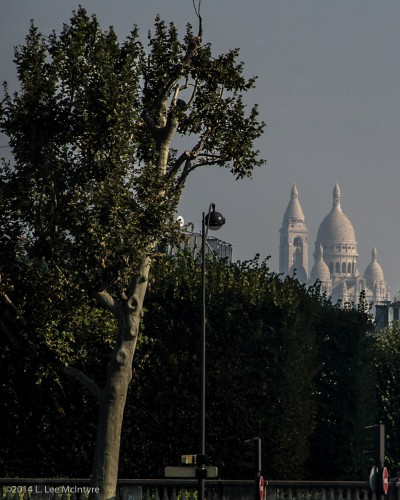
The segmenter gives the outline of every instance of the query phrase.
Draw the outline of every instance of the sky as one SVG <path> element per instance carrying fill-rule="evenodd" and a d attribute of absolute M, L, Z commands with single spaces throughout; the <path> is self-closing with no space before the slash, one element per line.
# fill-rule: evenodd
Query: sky
<path fill-rule="evenodd" d="M 246 76 L 258 75 L 256 88 L 246 98 L 249 105 L 258 104 L 261 118 L 268 126 L 256 145 L 267 164 L 254 172 L 252 179 L 235 181 L 227 169 L 207 168 L 195 172 L 188 181 L 179 208 L 179 215 L 200 230 L 202 213 L 213 202 L 226 219 L 226 225 L 215 235 L 234 245 L 234 258 L 242 260 L 252 259 L 257 253 L 263 258 L 270 256 L 270 268 L 277 272 L 279 263 L 279 231 L 293 184 L 297 185 L 300 201 L 309 231 L 310 263 L 319 225 L 331 209 L 333 188 L 337 181 L 340 185 L 342 208 L 353 224 L 358 242 L 359 268 L 362 274 L 370 261 L 373 246 L 377 247 L 378 257 L 393 296 L 400 288 L 400 249 L 399 206 L 400 168 L 400 2 L 396 0 L 208 0 L 202 0 L 203 40 L 212 45 L 215 55 L 237 47 L 244 62 Z M 11 90 L 16 88 L 16 74 L 13 62 L 13 47 L 24 42 L 31 18 L 44 35 L 59 31 L 80 4 L 90 13 L 95 13 L 103 27 L 114 26 L 121 42 L 137 24 L 144 40 L 158 13 L 167 22 L 174 22 L 183 35 L 187 21 L 196 26 L 196 18 L 191 0 L 0 0 L 0 81 L 8 81 Z"/>

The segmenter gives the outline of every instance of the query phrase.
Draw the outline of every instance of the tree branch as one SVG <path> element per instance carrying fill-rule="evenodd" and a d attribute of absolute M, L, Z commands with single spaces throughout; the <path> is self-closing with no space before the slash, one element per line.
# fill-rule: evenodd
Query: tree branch
<path fill-rule="evenodd" d="M 198 16 L 199 23 L 199 27 L 198 34 L 199 38 L 202 38 L 202 17 L 200 13 L 201 7 L 201 0 L 198 0 L 198 7 L 197 5 L 196 7 L 195 0 L 193 0 L 193 5 L 197 18 Z"/>
<path fill-rule="evenodd" d="M 192 104 L 197 93 L 198 85 L 198 81 L 196 78 L 196 82 L 195 80 L 193 91 L 188 103 L 187 104 L 188 109 Z"/>
<path fill-rule="evenodd" d="M 149 257 L 144 257 L 140 267 L 138 275 L 129 288 L 127 292 L 127 303 L 132 303 L 133 301 L 134 306 L 139 303 L 135 297 L 138 292 L 138 288 L 146 282 L 147 284 L 149 271 L 150 261 Z"/>
<path fill-rule="evenodd" d="M 189 66 L 191 60 L 202 45 L 202 18 L 200 14 L 200 1 L 199 8 L 195 9 L 199 22 L 198 37 L 192 37 L 188 43 L 186 52 L 179 63 L 176 64 L 174 71 L 170 78 L 165 84 L 160 93 L 157 100 L 157 104 L 158 124 L 154 120 L 145 109 L 142 116 L 154 139 L 158 142 L 163 138 L 167 138 L 176 127 L 177 123 L 175 113 L 177 102 L 177 98 L 178 94 L 181 89 L 178 83 L 182 76 L 183 70 Z M 167 118 L 167 103 L 170 92 L 175 85 L 175 89 L 169 112 Z M 194 86 L 194 90 L 189 101 L 191 105 L 197 90 L 197 80 Z M 146 95 L 147 84 L 145 81 L 144 88 L 144 92 Z M 183 88 L 187 88 L 188 85 L 187 80 Z M 150 57 L 148 63 L 150 66 Z"/>
<path fill-rule="evenodd" d="M 187 161 L 184 168 L 182 172 L 177 180 L 177 187 L 183 186 L 188 175 L 194 170 L 203 166 L 209 166 L 214 165 L 221 161 L 222 157 L 218 155 L 200 155 L 204 157 L 195 163 L 190 162 L 192 161 Z"/>
<path fill-rule="evenodd" d="M 179 187 L 183 186 L 189 174 L 199 166 L 197 163 L 193 165 L 191 161 L 188 160 L 185 164 L 185 166 L 182 172 L 177 181 L 177 187 Z"/>
<path fill-rule="evenodd" d="M 0 328 L 13 346 L 15 347 L 18 343 L 16 338 L 11 333 L 2 320 L 0 320 Z"/>
<path fill-rule="evenodd" d="M 143 119 L 154 139 L 155 140 L 157 141 L 159 136 L 158 128 L 156 126 L 153 119 L 151 117 L 146 110 L 144 110 L 142 115 Z"/>
<path fill-rule="evenodd" d="M 120 303 L 115 300 L 107 291 L 103 290 L 104 291 L 100 291 L 93 293 L 94 297 L 98 300 L 100 304 L 111 312 L 116 316 L 118 316 L 121 310 L 121 306 Z"/>
<path fill-rule="evenodd" d="M 191 161 L 197 158 L 201 154 L 201 150 L 208 138 L 212 132 L 212 128 L 208 127 L 204 134 L 200 138 L 197 144 L 193 147 L 191 151 L 186 150 L 178 157 L 174 164 L 171 168 L 168 173 L 168 178 L 170 179 L 176 175 L 177 175 L 180 168 L 185 163 L 183 171 L 178 180 L 178 184 L 182 184 L 181 179 L 182 177 L 186 178 L 188 174 L 201 164 L 192 165 Z"/>
<path fill-rule="evenodd" d="M 1 295 L 4 299 L 5 301 L 8 305 L 13 311 L 17 316 L 19 316 L 19 312 L 18 309 L 11 300 L 8 295 L 4 292 L 2 292 Z"/>
<path fill-rule="evenodd" d="M 171 179 L 176 176 L 179 170 L 182 166 L 184 163 L 185 165 L 184 170 L 188 165 L 188 168 L 190 163 L 194 158 L 191 152 L 191 151 L 186 150 L 178 157 L 167 173 L 167 180 Z"/>
<path fill-rule="evenodd" d="M 97 384 L 93 380 L 80 370 L 76 368 L 72 367 L 66 365 L 62 367 L 62 371 L 73 378 L 74 378 L 83 384 L 96 398 L 99 403 L 101 400 L 102 394 L 101 390 Z"/>
<path fill-rule="evenodd" d="M 21 315 L 19 310 L 15 304 L 14 304 L 10 298 L 7 293 L 3 292 L 0 293 L 0 298 L 3 298 L 5 302 L 8 307 L 15 315 L 17 319 L 21 321 L 23 325 L 26 325 L 26 319 Z"/>
<path fill-rule="evenodd" d="M 177 103 L 177 99 L 180 91 L 180 86 L 176 84 L 174 94 L 172 100 L 172 106 L 175 107 Z"/>
<path fill-rule="evenodd" d="M 182 70 L 188 67 L 192 58 L 196 53 L 202 45 L 202 18 L 199 12 L 196 11 L 196 15 L 198 16 L 199 22 L 198 37 L 195 36 L 190 39 L 188 43 L 186 52 L 180 62 L 176 65 L 174 73 L 171 77 L 166 83 L 160 93 L 160 103 L 164 102 L 165 103 L 168 97 L 171 88 L 178 83 L 182 75 Z"/>

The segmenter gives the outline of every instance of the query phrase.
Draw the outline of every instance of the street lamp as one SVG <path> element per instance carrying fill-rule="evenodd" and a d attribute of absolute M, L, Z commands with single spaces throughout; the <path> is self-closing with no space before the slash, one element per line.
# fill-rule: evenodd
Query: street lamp
<path fill-rule="evenodd" d="M 201 347 L 201 389 L 200 412 L 200 451 L 203 463 L 199 463 L 198 475 L 199 481 L 199 500 L 204 500 L 205 479 L 207 474 L 205 467 L 207 461 L 205 447 L 205 415 L 206 411 L 205 406 L 206 380 L 205 381 L 206 369 L 206 295 L 205 291 L 206 285 L 205 273 L 206 261 L 206 242 L 209 229 L 214 230 L 220 229 L 225 223 L 225 219 L 220 213 L 215 211 L 215 204 L 211 202 L 207 215 L 203 211 L 202 222 L 202 250 L 201 254 L 202 272 L 202 324 Z"/>

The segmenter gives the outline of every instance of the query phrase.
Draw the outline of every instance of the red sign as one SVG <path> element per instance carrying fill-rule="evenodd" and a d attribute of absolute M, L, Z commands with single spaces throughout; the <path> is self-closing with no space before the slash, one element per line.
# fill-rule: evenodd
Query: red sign
<path fill-rule="evenodd" d="M 389 482 L 389 478 L 388 471 L 386 467 L 384 467 L 382 471 L 382 483 L 383 491 L 385 495 L 388 493 Z"/>
<path fill-rule="evenodd" d="M 263 476 L 260 476 L 259 481 L 259 488 L 260 500 L 263 500 L 264 498 L 264 480 Z"/>

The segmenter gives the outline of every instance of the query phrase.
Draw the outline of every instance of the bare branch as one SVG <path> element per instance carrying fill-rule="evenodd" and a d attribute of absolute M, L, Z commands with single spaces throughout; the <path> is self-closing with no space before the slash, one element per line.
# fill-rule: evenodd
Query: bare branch
<path fill-rule="evenodd" d="M 199 166 L 198 164 L 192 166 L 191 162 L 199 156 L 204 145 L 208 138 L 212 134 L 212 129 L 210 126 L 204 133 L 199 140 L 197 144 L 193 147 L 191 151 L 187 150 L 182 153 L 175 162 L 168 173 L 169 180 L 170 179 L 178 174 L 179 170 L 185 163 L 184 168 L 180 176 L 178 181 L 178 185 L 182 185 L 185 179 L 189 173 Z"/>
<path fill-rule="evenodd" d="M 188 103 L 187 104 L 188 109 L 192 104 L 197 93 L 198 83 L 198 79 L 195 80 L 193 91 Z"/>
<path fill-rule="evenodd" d="M 198 168 L 204 166 L 211 166 L 216 164 L 222 160 L 222 156 L 214 155 L 205 155 L 202 159 L 197 161 L 196 165 L 193 167 Z"/>
<path fill-rule="evenodd" d="M 6 304 L 9 308 L 15 314 L 17 319 L 21 321 L 24 326 L 26 324 L 26 320 L 22 315 L 17 307 L 12 301 L 8 295 L 7 293 L 3 292 L 0 293 L 0 298 L 3 298 Z"/>
<path fill-rule="evenodd" d="M 96 398 L 99 403 L 101 400 L 102 394 L 101 390 L 97 384 L 93 380 L 80 370 L 76 368 L 72 367 L 66 365 L 62 367 L 62 371 L 73 378 L 74 378 L 83 384 Z"/>
<path fill-rule="evenodd" d="M 199 11 L 195 3 L 195 0 L 193 0 L 193 7 L 197 16 L 199 16 Z M 200 8 L 200 4 L 199 2 L 199 6 Z"/>
<path fill-rule="evenodd" d="M 196 6 L 195 1 L 196 0 L 193 0 L 193 5 L 197 18 L 198 16 L 199 24 L 199 30 L 198 35 L 201 39 L 202 35 L 202 17 L 200 13 L 201 7 L 201 0 L 198 0 L 198 6 Z"/>
<path fill-rule="evenodd" d="M 2 292 L 1 295 L 4 299 L 7 304 L 17 316 L 19 316 L 19 312 L 17 307 L 14 304 L 7 294 L 4 292 Z"/>
<path fill-rule="evenodd" d="M 179 156 L 169 170 L 167 176 L 168 174 L 168 179 L 172 179 L 178 172 L 181 167 L 185 164 L 185 168 L 186 168 L 186 164 L 190 163 L 194 158 L 190 151 L 186 150 Z"/>
<path fill-rule="evenodd" d="M 185 166 L 182 172 L 177 181 L 177 186 L 179 187 L 183 186 L 189 174 L 198 167 L 198 164 L 193 164 L 189 161 L 187 162 L 186 162 Z"/>
<path fill-rule="evenodd" d="M 195 163 L 188 161 L 185 166 L 182 172 L 177 181 L 177 187 L 183 186 L 185 182 L 188 175 L 194 170 L 203 166 L 210 166 L 215 164 L 221 161 L 222 157 L 218 155 L 198 155 L 203 157 L 195 162 Z"/>
<path fill-rule="evenodd" d="M 202 149 L 204 146 L 208 138 L 209 138 L 213 131 L 212 127 L 208 126 L 204 133 L 203 134 L 200 138 L 198 142 L 193 148 L 191 152 L 193 157 L 193 158 L 197 158 L 201 153 Z"/>
<path fill-rule="evenodd" d="M 172 102 L 172 106 L 174 106 L 174 108 L 177 104 L 177 99 L 179 94 L 180 88 L 179 84 L 178 83 L 175 87 L 174 96 L 173 94 Z"/>

